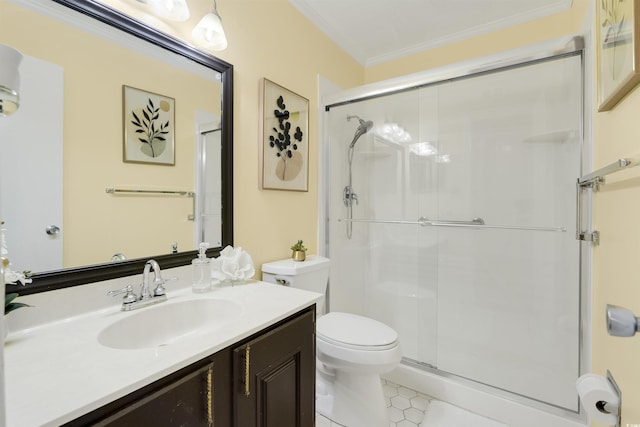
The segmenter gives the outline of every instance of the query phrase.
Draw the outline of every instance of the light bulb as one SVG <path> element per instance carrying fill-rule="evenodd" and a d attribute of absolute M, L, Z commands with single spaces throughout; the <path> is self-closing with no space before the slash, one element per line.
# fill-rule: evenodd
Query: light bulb
<path fill-rule="evenodd" d="M 226 49 L 227 45 L 227 41 L 220 17 L 214 10 L 204 16 L 192 31 L 192 36 L 197 45 L 213 51 L 220 51 Z"/>
<path fill-rule="evenodd" d="M 185 0 L 147 0 L 156 15 L 165 19 L 176 21 L 186 21 L 190 15 L 189 9 Z"/>

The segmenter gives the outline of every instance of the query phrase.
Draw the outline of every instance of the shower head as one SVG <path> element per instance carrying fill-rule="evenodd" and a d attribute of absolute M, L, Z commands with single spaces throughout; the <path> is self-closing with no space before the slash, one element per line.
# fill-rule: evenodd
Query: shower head
<path fill-rule="evenodd" d="M 353 148 L 358 139 L 364 134 L 368 132 L 373 126 L 373 121 L 366 121 L 357 116 L 353 115 L 349 115 L 346 120 L 350 121 L 353 117 L 359 120 L 359 125 L 356 130 L 353 140 L 348 148 Z"/>

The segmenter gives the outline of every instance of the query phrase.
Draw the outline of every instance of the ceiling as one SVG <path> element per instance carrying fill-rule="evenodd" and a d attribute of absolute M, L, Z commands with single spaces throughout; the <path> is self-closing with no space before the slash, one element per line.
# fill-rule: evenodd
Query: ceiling
<path fill-rule="evenodd" d="M 289 0 L 290 3 L 362 65 L 369 66 L 417 53 L 449 43 L 469 38 L 564 11 L 571 6 L 573 0 Z"/>

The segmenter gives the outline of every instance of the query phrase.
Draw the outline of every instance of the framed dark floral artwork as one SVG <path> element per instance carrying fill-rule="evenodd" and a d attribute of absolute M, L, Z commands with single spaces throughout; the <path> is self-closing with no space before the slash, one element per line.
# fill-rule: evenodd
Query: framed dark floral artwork
<path fill-rule="evenodd" d="M 308 173 L 309 151 L 308 123 L 309 119 L 309 100 L 263 77 L 260 86 L 260 134 L 262 139 L 260 145 L 261 189 L 268 189 L 302 191 L 308 191 Z"/>
<path fill-rule="evenodd" d="M 638 25 L 640 0 L 597 0 L 597 36 L 596 40 L 598 95 L 598 111 L 609 111 L 628 93 L 640 82 L 640 58 L 638 34 Z"/>
<path fill-rule="evenodd" d="M 164 165 L 175 165 L 175 99 L 166 96 L 123 85 L 123 161 L 131 163 L 142 163 Z"/>

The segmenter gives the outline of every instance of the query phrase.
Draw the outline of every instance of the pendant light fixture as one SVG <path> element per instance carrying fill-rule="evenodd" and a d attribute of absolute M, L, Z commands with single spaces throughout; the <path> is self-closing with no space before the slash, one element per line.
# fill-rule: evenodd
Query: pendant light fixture
<path fill-rule="evenodd" d="M 185 0 L 147 0 L 147 2 L 157 16 L 168 20 L 181 22 L 187 20 L 190 16 L 190 12 Z"/>
<path fill-rule="evenodd" d="M 19 96 L 20 76 L 18 68 L 23 56 L 20 52 L 8 46 L 0 44 L 0 117 L 5 117 L 10 115 L 18 109 L 19 105 Z"/>
<path fill-rule="evenodd" d="M 216 51 L 221 51 L 227 48 L 227 41 L 222 24 L 220 16 L 217 11 L 216 2 L 213 0 L 213 10 L 204 16 L 192 31 L 192 35 L 197 45 L 206 49 Z"/>

